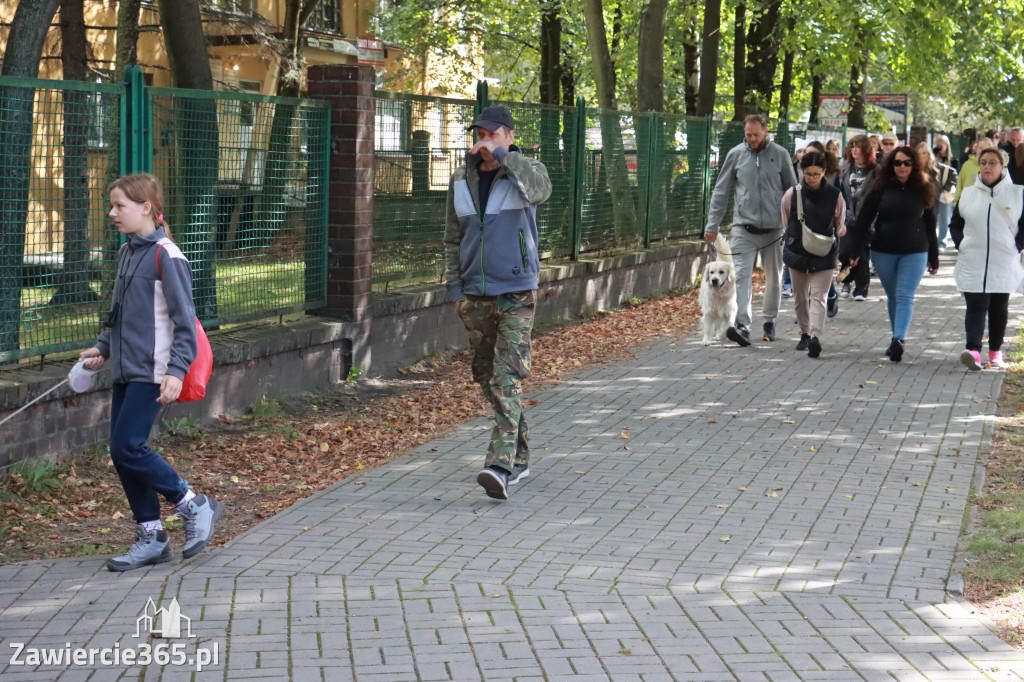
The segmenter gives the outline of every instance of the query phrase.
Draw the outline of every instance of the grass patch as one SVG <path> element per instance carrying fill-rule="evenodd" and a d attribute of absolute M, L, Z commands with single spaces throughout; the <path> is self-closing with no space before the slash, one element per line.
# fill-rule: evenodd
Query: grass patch
<path fill-rule="evenodd" d="M 990 450 L 984 462 L 986 473 L 984 489 L 975 491 L 971 501 L 978 512 L 964 551 L 964 596 L 999 627 L 1001 637 L 1013 646 L 1024 647 L 1024 475 L 1024 366 L 1024 345 L 1017 343 L 1005 356 L 1013 364 L 1006 373 L 998 402 L 995 426 Z M 1024 337 L 1024 324 L 1017 331 L 1017 339 Z"/>
<path fill-rule="evenodd" d="M 967 548 L 973 559 L 964 572 L 965 578 L 987 583 L 1003 583 L 1006 589 L 1022 590 L 1021 582 L 1024 571 L 1024 490 L 1012 490 L 998 494 L 979 497 L 978 502 L 984 509 L 981 515 L 980 526 Z"/>

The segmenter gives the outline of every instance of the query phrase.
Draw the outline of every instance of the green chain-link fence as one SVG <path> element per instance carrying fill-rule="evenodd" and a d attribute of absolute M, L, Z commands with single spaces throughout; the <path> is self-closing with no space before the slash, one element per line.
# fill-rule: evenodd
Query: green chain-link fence
<path fill-rule="evenodd" d="M 542 257 L 561 257 L 571 255 L 573 242 L 571 230 L 576 198 L 575 185 L 578 137 L 577 112 L 576 108 L 500 101 L 487 104 L 500 104 L 509 108 L 516 123 L 515 135 L 516 143 L 525 154 L 543 162 L 547 168 L 552 187 L 551 198 L 538 208 L 538 225 L 545 226 L 539 232 Z"/>
<path fill-rule="evenodd" d="M 27 79 L 0 78 L 0 261 L 0 362 L 48 350 L 53 351 L 78 347 L 95 338 L 110 297 L 101 284 L 109 254 L 103 247 L 107 230 L 105 185 L 119 173 L 123 147 L 121 116 L 125 86 Z"/>
<path fill-rule="evenodd" d="M 0 316 L 0 361 L 82 347 L 94 340 L 109 304 L 120 237 L 107 218 L 106 184 L 128 171 L 152 170 L 165 186 L 164 216 L 192 264 L 197 314 L 209 326 L 324 306 L 326 299 L 326 192 L 330 107 L 317 101 L 143 87 L 141 72 L 134 72 L 127 85 L 0 78 Z"/>
<path fill-rule="evenodd" d="M 189 259 L 193 273 L 194 296 L 198 317 L 213 324 L 257 318 L 323 306 L 326 294 L 325 241 L 326 164 L 329 138 L 325 105 L 318 101 L 221 92 L 151 88 L 153 171 L 165 184 L 165 214 L 175 239 Z"/>
<path fill-rule="evenodd" d="M 374 231 L 373 277 L 374 282 L 385 282 L 397 279 L 440 276 L 444 269 L 443 239 L 447 191 L 451 174 L 463 163 L 466 152 L 473 144 L 471 135 L 466 129 L 473 119 L 476 102 L 393 93 L 376 92 L 375 105 Z"/>
<path fill-rule="evenodd" d="M 542 258 L 571 257 L 648 246 L 660 240 L 702 235 L 709 197 L 726 152 L 743 141 L 743 123 L 667 114 L 612 111 L 585 108 L 581 99 L 576 108 L 487 100 L 486 88 L 479 88 L 478 100 L 459 100 L 376 92 L 374 283 L 379 284 L 397 281 L 442 277 L 445 200 L 449 176 L 462 162 L 474 136 L 464 130 L 481 106 L 500 103 L 510 108 L 516 123 L 516 142 L 524 153 L 544 161 L 552 182 L 552 197 L 537 210 Z M 783 141 L 789 143 L 793 135 L 787 130 Z"/>

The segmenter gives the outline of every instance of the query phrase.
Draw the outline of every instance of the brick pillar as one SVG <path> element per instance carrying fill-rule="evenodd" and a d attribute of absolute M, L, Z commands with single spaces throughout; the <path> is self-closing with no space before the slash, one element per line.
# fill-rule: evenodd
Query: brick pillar
<path fill-rule="evenodd" d="M 373 236 L 373 181 L 375 113 L 373 96 L 375 75 L 373 67 L 344 65 L 317 65 L 308 68 L 308 93 L 311 98 L 325 100 L 331 104 L 330 161 L 328 206 L 327 308 L 315 312 L 359 323 L 371 319 L 372 252 Z"/>

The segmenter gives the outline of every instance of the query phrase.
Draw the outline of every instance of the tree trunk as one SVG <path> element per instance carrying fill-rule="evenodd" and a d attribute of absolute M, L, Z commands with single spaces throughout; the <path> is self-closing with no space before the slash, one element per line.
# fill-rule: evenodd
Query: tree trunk
<path fill-rule="evenodd" d="M 561 57 L 562 63 L 560 70 L 560 76 L 562 92 L 562 105 L 576 107 L 576 101 L 575 70 L 573 66 L 572 46 L 570 45 L 563 48 Z"/>
<path fill-rule="evenodd" d="M 540 103 L 556 105 L 560 103 L 561 75 L 561 36 L 562 26 L 560 12 L 560 0 L 542 0 L 541 28 L 540 37 L 541 66 L 540 83 Z"/>
<path fill-rule="evenodd" d="M 174 199 L 167 204 L 175 210 L 169 221 L 173 228 L 177 227 L 176 239 L 189 260 L 193 271 L 193 292 L 197 316 L 204 320 L 217 317 L 215 245 L 217 205 L 216 185 L 218 180 L 219 138 L 216 102 L 212 100 L 175 96 L 175 136 L 177 144 L 176 171 L 168 181 L 174 182 L 169 193 Z M 173 79 L 176 87 L 208 90 L 214 88 L 200 12 L 197 0 L 159 0 L 159 13 Z"/>
<path fill-rule="evenodd" d="M 809 125 L 818 125 L 820 106 L 820 101 L 822 93 L 824 77 L 820 72 L 821 62 L 818 58 L 812 62 L 811 68 L 812 76 L 812 83 L 810 107 Z"/>
<path fill-rule="evenodd" d="M 63 260 L 59 285 L 48 305 L 64 305 L 98 302 L 98 297 L 90 287 L 89 183 L 87 138 L 89 121 L 88 92 L 65 89 L 62 94 L 63 108 L 63 208 L 61 215 L 63 223 Z M 82 0 L 62 0 L 60 14 L 63 78 L 67 81 L 87 81 L 86 57 L 87 44 Z"/>
<path fill-rule="evenodd" d="M 616 238 L 624 231 L 633 230 L 635 223 L 635 209 L 628 176 L 620 120 L 616 113 L 617 103 L 615 88 L 615 74 L 607 42 L 603 12 L 602 0 L 584 0 L 584 11 L 592 60 L 592 68 L 599 106 L 603 110 L 600 116 L 602 147 L 600 160 L 602 173 L 607 180 L 613 206 Z"/>
<path fill-rule="evenodd" d="M 752 14 L 746 42 L 747 56 L 744 81 L 747 112 L 769 112 L 774 89 L 774 81 L 777 67 L 780 38 L 779 15 L 782 0 L 765 0 Z"/>
<path fill-rule="evenodd" d="M 637 86 L 637 110 L 645 113 L 651 111 L 660 112 L 664 111 L 664 49 L 668 0 L 646 0 L 641 12 L 638 42 Z M 651 187 L 652 183 L 662 186 L 666 178 L 661 169 L 656 167 L 665 156 L 661 120 L 651 116 L 640 116 L 635 122 L 638 148 L 637 156 L 640 205 L 653 214 L 647 221 L 653 225 L 653 217 L 664 218 L 664 209 L 654 209 L 647 201 L 647 197 L 653 197 L 656 205 L 663 205 L 664 192 L 661 187 Z"/>
<path fill-rule="evenodd" d="M 123 0 L 118 3 L 118 19 L 115 43 L 115 64 L 111 79 L 114 84 L 124 83 L 124 75 L 127 68 L 138 63 L 137 54 L 141 0 Z M 106 301 L 111 299 L 116 277 L 116 254 L 120 244 L 120 235 L 112 230 L 105 230 L 102 235 L 103 258 L 100 265 L 101 300 Z M 105 185 L 118 177 L 122 171 L 119 154 L 109 154 Z M 107 122 L 107 139 L 118 139 L 120 124 L 113 116 Z"/>
<path fill-rule="evenodd" d="M 257 231 L 247 243 L 257 249 L 265 248 L 281 230 L 287 217 L 284 198 L 286 193 L 289 170 L 294 154 L 292 132 L 296 108 L 294 104 L 276 103 L 274 108 L 267 148 L 266 160 L 261 191 L 256 201 Z M 278 57 L 280 66 L 277 95 L 283 97 L 299 97 L 303 65 L 301 55 L 304 27 L 320 0 L 289 0 L 287 4 L 282 44 Z M 240 210 L 243 197 L 238 197 L 238 202 Z"/>
<path fill-rule="evenodd" d="M 683 71 L 684 91 L 684 100 L 685 114 L 689 116 L 697 116 L 699 85 L 699 52 L 696 16 L 686 30 L 686 39 L 684 45 L 684 67 Z"/>
<path fill-rule="evenodd" d="M 3 170 L 0 174 L 0 241 L 0 352 L 18 350 L 20 346 L 20 311 L 24 252 L 30 181 L 32 176 L 31 159 L 31 146 L 33 135 L 33 113 L 35 89 L 22 87 L 0 87 L 0 157 L 3 161 Z M 44 42 L 60 0 L 20 0 L 12 20 L 3 61 L 2 76 L 37 77 Z"/>
<path fill-rule="evenodd" d="M 139 31 L 139 19 L 141 4 L 141 0 L 119 0 L 118 5 L 118 19 L 116 41 L 115 64 L 113 82 L 122 82 L 126 67 L 137 63 L 137 46 Z"/>
<path fill-rule="evenodd" d="M 616 80 L 614 68 L 608 46 L 604 20 L 602 0 L 583 0 L 584 14 L 587 30 L 589 47 L 592 59 L 592 70 L 599 107 L 603 109 L 617 109 L 616 88 Z"/>
<path fill-rule="evenodd" d="M 783 68 L 782 81 L 780 87 L 780 98 L 779 103 L 780 113 L 780 117 L 788 121 L 790 113 L 794 71 L 795 51 L 791 50 L 786 52 L 783 61 Z"/>
<path fill-rule="evenodd" d="M 734 91 L 733 96 L 734 112 L 733 121 L 742 121 L 746 115 L 745 90 L 746 92 L 745 70 L 746 48 L 746 4 L 740 3 L 735 7 L 734 24 Z"/>
<path fill-rule="evenodd" d="M 707 0 L 704 9 L 700 66 L 700 80 L 696 112 L 697 116 L 706 116 L 714 113 L 721 31 L 721 0 Z"/>
<path fill-rule="evenodd" d="M 868 64 L 869 56 L 868 50 L 864 47 L 867 37 L 863 29 L 858 32 L 858 37 L 856 45 L 859 58 L 851 67 L 850 90 L 850 106 L 848 116 L 848 126 L 862 129 L 866 127 L 865 96 L 864 81 Z"/>
<path fill-rule="evenodd" d="M 641 12 L 638 46 L 637 87 L 637 97 L 638 111 L 664 111 L 664 54 L 666 23 L 668 0 L 646 0 Z"/>

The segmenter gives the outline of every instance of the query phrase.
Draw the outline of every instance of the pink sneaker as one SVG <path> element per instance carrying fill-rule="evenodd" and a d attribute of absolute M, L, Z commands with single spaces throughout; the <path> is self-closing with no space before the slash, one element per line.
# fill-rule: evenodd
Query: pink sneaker
<path fill-rule="evenodd" d="M 1005 362 L 1003 355 L 1001 350 L 997 351 L 993 351 L 989 350 L 989 363 L 991 367 L 999 369 L 1005 369 L 1009 367 L 1009 363 Z"/>
<path fill-rule="evenodd" d="M 965 350 L 961 353 L 960 358 L 961 362 L 971 371 L 978 371 L 982 369 L 981 360 L 979 351 L 969 350 Z"/>

